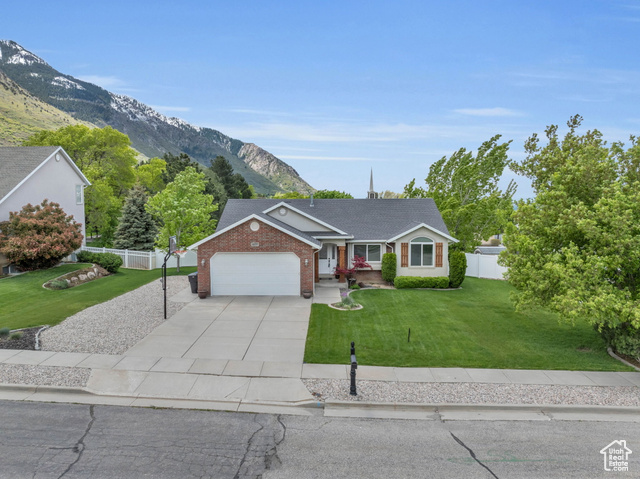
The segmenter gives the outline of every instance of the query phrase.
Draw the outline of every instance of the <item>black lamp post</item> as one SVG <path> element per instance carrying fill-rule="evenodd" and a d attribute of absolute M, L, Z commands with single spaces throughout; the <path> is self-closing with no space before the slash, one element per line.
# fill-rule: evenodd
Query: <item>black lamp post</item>
<path fill-rule="evenodd" d="M 172 235 L 169 239 L 169 248 L 167 254 L 165 255 L 164 262 L 162 268 L 162 283 L 164 299 L 164 319 L 167 319 L 167 309 L 166 276 L 166 267 L 168 260 L 172 254 L 176 251 L 176 237 Z"/>

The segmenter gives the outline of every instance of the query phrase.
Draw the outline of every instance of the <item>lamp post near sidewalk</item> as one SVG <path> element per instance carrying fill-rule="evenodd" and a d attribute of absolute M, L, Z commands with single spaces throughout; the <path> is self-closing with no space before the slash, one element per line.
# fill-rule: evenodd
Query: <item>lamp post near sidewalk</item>
<path fill-rule="evenodd" d="M 169 236 L 169 248 L 167 253 L 165 256 L 162 268 L 162 283 L 164 299 L 164 319 L 167 319 L 167 297 L 166 288 L 167 290 L 166 283 L 166 267 L 168 260 L 172 254 L 176 251 L 176 236 Z"/>

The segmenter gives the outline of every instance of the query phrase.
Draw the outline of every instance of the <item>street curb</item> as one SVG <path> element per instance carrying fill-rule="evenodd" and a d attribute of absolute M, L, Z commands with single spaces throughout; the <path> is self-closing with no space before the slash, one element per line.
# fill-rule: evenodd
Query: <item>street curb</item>
<path fill-rule="evenodd" d="M 281 401 L 167 398 L 146 396 L 97 394 L 85 388 L 54 386 L 16 385 L 2 385 L 0 387 L 0 393 L 21 393 L 26 396 L 19 398 L 5 398 L 5 400 L 54 402 L 129 406 L 138 407 L 161 407 L 181 409 L 199 409 L 242 412 L 301 415 L 320 414 L 329 417 L 342 417 L 431 420 L 575 420 L 606 421 L 622 420 L 640 422 L 640 407 L 576 405 L 476 404 L 412 403 L 360 402 L 338 400 L 285 402 Z M 56 401 L 55 395 L 60 395 L 60 401 Z"/>

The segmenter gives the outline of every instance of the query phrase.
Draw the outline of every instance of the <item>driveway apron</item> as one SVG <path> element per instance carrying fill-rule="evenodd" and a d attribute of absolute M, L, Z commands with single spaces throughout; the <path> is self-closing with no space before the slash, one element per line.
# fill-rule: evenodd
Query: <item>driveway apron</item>
<path fill-rule="evenodd" d="M 288 296 L 220 296 L 193 300 L 172 317 L 156 328 L 146 337 L 127 351 L 125 355 L 134 357 L 177 358 L 196 360 L 230 360 L 228 367 L 236 367 L 239 373 L 250 375 L 257 365 L 263 362 L 286 363 L 302 363 L 310 313 L 311 301 L 300 297 Z"/>

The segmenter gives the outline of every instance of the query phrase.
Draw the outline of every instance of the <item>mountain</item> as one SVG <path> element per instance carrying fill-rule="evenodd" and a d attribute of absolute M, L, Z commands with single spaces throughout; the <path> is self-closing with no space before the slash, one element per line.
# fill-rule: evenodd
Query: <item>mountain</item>
<path fill-rule="evenodd" d="M 12 146 L 21 144 L 26 138 L 43 129 L 55 129 L 80 122 L 68 114 L 57 109 L 33 96 L 23 89 L 0 71 L 0 146 Z"/>
<path fill-rule="evenodd" d="M 167 152 L 174 154 L 185 153 L 198 162 L 208 167 L 212 159 L 219 155 L 224 156 L 230 163 L 255 189 L 257 193 L 269 195 L 282 190 L 309 193 L 315 190 L 302 179 L 292 167 L 256 145 L 234 139 L 216 130 L 192 125 L 180 119 L 166 117 L 148 106 L 130 97 L 112 93 L 98 86 L 61 73 L 53 68 L 42 59 L 12 41 L 0 40 L 0 73 L 9 86 L 7 91 L 12 92 L 11 88 L 67 114 L 64 118 L 69 121 L 89 123 L 100 127 L 108 125 L 128 135 L 134 148 L 147 157 L 161 156 Z M 70 123 L 51 123 L 51 128 L 56 128 Z M 0 139 L 6 141 L 4 132 L 0 129 Z M 35 106 L 28 111 L 39 110 Z M 55 109 L 50 112 L 55 118 Z M 14 105 L 21 100 L 14 99 Z"/>

